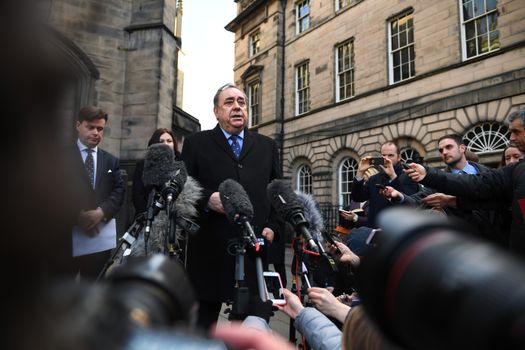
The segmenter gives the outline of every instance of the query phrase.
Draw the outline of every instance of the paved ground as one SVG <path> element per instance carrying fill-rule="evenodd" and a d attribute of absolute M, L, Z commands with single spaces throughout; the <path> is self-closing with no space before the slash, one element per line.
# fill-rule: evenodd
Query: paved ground
<path fill-rule="evenodd" d="M 282 335 L 284 338 L 289 339 L 289 317 L 285 314 L 279 311 L 276 311 L 274 316 L 270 320 L 270 326 L 273 330 L 275 332 Z M 291 248 L 287 247 L 286 250 L 285 260 L 287 276 L 287 288 L 290 288 L 292 279 L 291 270 L 292 252 Z M 219 319 L 219 323 L 229 322 L 226 315 L 221 311 Z M 224 310 L 226 306 L 224 303 L 222 310 Z"/>

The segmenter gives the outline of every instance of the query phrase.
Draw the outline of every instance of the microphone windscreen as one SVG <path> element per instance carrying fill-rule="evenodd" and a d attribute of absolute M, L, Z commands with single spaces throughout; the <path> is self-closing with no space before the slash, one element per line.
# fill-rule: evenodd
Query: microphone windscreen
<path fill-rule="evenodd" d="M 230 222 L 235 222 L 235 218 L 237 214 L 246 216 L 250 221 L 253 217 L 254 213 L 252 204 L 244 188 L 237 181 L 230 179 L 226 179 L 220 184 L 218 189 L 223 207 L 227 217 Z"/>
<path fill-rule="evenodd" d="M 304 209 L 304 217 L 308 223 L 308 227 L 312 235 L 314 235 L 317 240 L 321 242 L 323 240 L 321 232 L 324 230 L 324 220 L 322 215 L 315 200 L 312 195 L 306 193 L 300 192 L 296 192 L 297 195 Z"/>
<path fill-rule="evenodd" d="M 175 170 L 175 155 L 173 150 L 168 145 L 158 143 L 160 144 L 154 144 L 148 147 L 145 157 L 143 176 L 143 181 L 145 186 L 155 186 L 159 187 L 164 185 L 168 181 L 170 180 Z"/>
<path fill-rule="evenodd" d="M 267 194 L 271 204 L 274 209 L 279 216 L 285 220 L 290 213 L 297 210 L 302 210 L 302 206 L 300 201 L 298 197 L 294 192 L 291 187 L 287 180 L 275 179 L 267 186 Z"/>

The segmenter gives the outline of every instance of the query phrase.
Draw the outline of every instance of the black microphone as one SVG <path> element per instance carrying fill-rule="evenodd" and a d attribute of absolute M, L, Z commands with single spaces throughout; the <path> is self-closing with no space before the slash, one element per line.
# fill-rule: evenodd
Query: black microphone
<path fill-rule="evenodd" d="M 154 144 L 149 146 L 145 156 L 143 175 L 143 181 L 145 186 L 153 186 L 159 189 L 163 188 L 165 184 L 171 180 L 177 169 L 175 163 L 175 155 L 173 150 L 168 146 L 164 144 Z"/>
<path fill-rule="evenodd" d="M 165 182 L 161 191 L 161 195 L 166 201 L 168 205 L 177 199 L 177 198 L 182 191 L 186 182 L 187 178 L 187 171 L 184 162 L 180 161 L 176 161 L 174 164 L 174 171 L 170 175 L 170 179 L 166 182 Z"/>
<path fill-rule="evenodd" d="M 149 146 L 145 156 L 143 175 L 143 182 L 146 187 L 153 187 L 148 197 L 146 222 L 144 239 L 148 241 L 153 220 L 160 210 L 166 207 L 161 195 L 166 184 L 172 179 L 172 175 L 177 171 L 175 164 L 175 155 L 173 150 L 167 145 L 159 143 Z"/>
<path fill-rule="evenodd" d="M 282 219 L 291 224 L 298 234 L 302 235 L 312 252 L 319 253 L 319 249 L 312 236 L 309 230 L 309 224 L 304 215 L 303 207 L 297 195 L 292 189 L 288 182 L 284 180 L 274 179 L 267 187 L 267 193 L 273 208 Z"/>
<path fill-rule="evenodd" d="M 243 226 L 248 235 L 249 242 L 255 249 L 257 252 L 259 249 L 259 243 L 251 225 L 249 221 L 253 218 L 254 212 L 252 204 L 244 188 L 237 181 L 230 179 L 226 179 L 220 184 L 218 189 L 221 201 L 228 220 L 232 223 L 239 224 Z"/>

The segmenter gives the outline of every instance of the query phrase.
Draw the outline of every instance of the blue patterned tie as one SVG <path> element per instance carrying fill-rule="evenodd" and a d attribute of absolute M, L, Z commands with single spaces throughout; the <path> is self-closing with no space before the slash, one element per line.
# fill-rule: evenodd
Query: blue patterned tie
<path fill-rule="evenodd" d="M 241 152 L 240 146 L 238 140 L 238 136 L 236 135 L 232 135 L 229 137 L 232 142 L 231 145 L 232 150 L 235 155 L 235 156 L 238 160 Z"/>
<path fill-rule="evenodd" d="M 94 161 L 92 153 L 95 150 L 87 148 L 86 150 L 87 154 L 85 161 L 85 165 L 90 181 L 92 187 L 94 188 Z"/>

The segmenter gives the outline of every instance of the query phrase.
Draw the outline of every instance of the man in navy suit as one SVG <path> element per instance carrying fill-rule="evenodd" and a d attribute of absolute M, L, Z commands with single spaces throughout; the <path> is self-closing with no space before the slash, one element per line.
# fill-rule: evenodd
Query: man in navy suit
<path fill-rule="evenodd" d="M 78 136 L 75 160 L 76 179 L 75 183 L 79 210 L 77 224 L 85 233 L 95 237 L 98 233 L 97 224 L 113 219 L 120 209 L 124 200 L 125 189 L 119 166 L 119 160 L 114 156 L 98 147 L 102 139 L 108 116 L 103 110 L 89 105 L 80 110 L 76 124 Z M 102 252 L 85 255 L 74 258 L 75 268 L 80 272 L 81 276 L 96 277 L 110 256 L 110 249 Z"/>
<path fill-rule="evenodd" d="M 185 164 L 190 175 L 199 181 L 203 188 L 203 198 L 200 203 L 198 224 L 201 230 L 189 239 L 187 262 L 187 270 L 196 290 L 200 303 L 198 324 L 203 328 L 207 328 L 216 321 L 223 301 L 231 300 L 234 288 L 235 257 L 231 254 L 232 244 L 239 236 L 238 226 L 228 223 L 217 188 L 226 179 L 233 179 L 242 185 L 246 191 L 254 208 L 254 216 L 252 223 L 256 235 L 265 239 L 267 243 L 272 241 L 279 224 L 274 220 L 270 220 L 270 205 L 266 192 L 266 187 L 273 179 L 281 177 L 280 164 L 277 145 L 272 139 L 248 130 L 246 126 L 247 122 L 247 97 L 241 90 L 232 84 L 227 84 L 219 89 L 214 98 L 214 111 L 218 124 L 214 129 L 200 132 L 187 138 L 184 142 L 181 157 Z M 246 278 L 251 294 L 257 294 L 253 251 L 249 248 L 245 260 Z"/>

